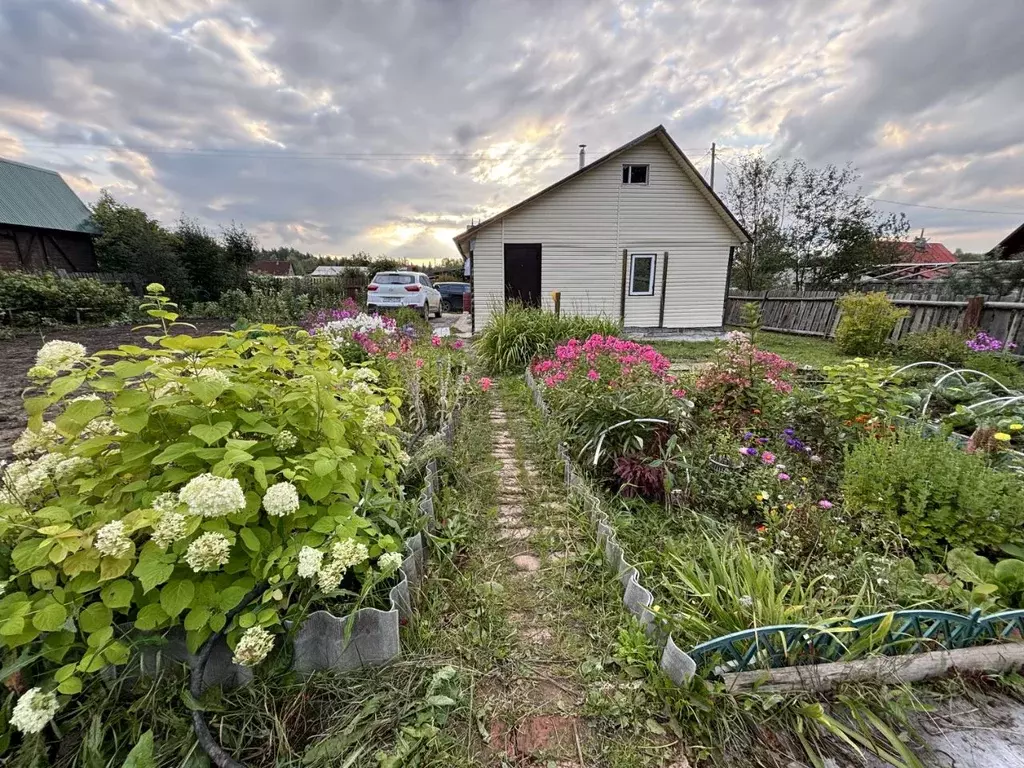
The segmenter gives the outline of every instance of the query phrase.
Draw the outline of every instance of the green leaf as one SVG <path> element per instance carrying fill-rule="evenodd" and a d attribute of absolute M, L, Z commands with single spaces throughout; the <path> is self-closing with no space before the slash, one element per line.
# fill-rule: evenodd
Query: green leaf
<path fill-rule="evenodd" d="M 54 674 L 54 680 L 57 682 L 62 682 L 73 675 L 77 668 L 77 664 L 73 663 L 62 666 Z"/>
<path fill-rule="evenodd" d="M 149 412 L 141 410 L 127 413 L 121 413 L 114 415 L 113 420 L 124 432 L 131 434 L 136 434 L 141 431 L 147 426 L 149 419 Z"/>
<path fill-rule="evenodd" d="M 253 553 L 259 552 L 261 548 L 261 542 L 254 532 L 248 528 L 242 528 L 239 532 L 244 546 Z"/>
<path fill-rule="evenodd" d="M 157 764 L 154 757 L 154 738 L 153 731 L 149 730 L 141 735 L 138 742 L 132 750 L 128 754 L 121 768 L 157 768 Z"/>
<path fill-rule="evenodd" d="M 173 573 L 174 567 L 174 555 L 163 552 L 153 542 L 148 542 L 143 548 L 136 566 L 132 572 L 142 585 L 144 593 L 167 581 Z"/>
<path fill-rule="evenodd" d="M 93 603 L 81 611 L 78 617 L 78 623 L 81 631 L 87 634 L 91 634 L 110 626 L 112 621 L 113 615 L 111 609 L 103 603 Z"/>
<path fill-rule="evenodd" d="M 67 612 L 63 605 L 59 603 L 51 597 L 47 597 L 41 606 L 35 612 L 32 619 L 33 624 L 35 628 L 42 632 L 52 632 L 60 630 L 64 625 L 67 618 Z"/>
<path fill-rule="evenodd" d="M 125 574 L 131 566 L 132 562 L 131 556 L 118 558 L 103 557 L 100 566 L 100 581 L 105 581 L 118 578 Z"/>
<path fill-rule="evenodd" d="M 243 587 L 237 586 L 230 586 L 220 592 L 219 597 L 218 604 L 221 610 L 227 611 L 238 605 L 248 592 L 249 590 Z"/>
<path fill-rule="evenodd" d="M 186 579 L 176 579 L 165 585 L 160 592 L 160 605 L 170 617 L 176 617 L 191 604 L 195 589 L 191 581 Z"/>
<path fill-rule="evenodd" d="M 190 428 L 189 433 L 211 446 L 227 436 L 233 430 L 233 424 L 228 421 L 221 421 L 214 425 L 198 424 Z"/>
<path fill-rule="evenodd" d="M 145 390 L 135 389 L 126 389 L 114 397 L 111 402 L 114 407 L 120 409 L 131 409 L 146 405 L 150 402 L 150 396 Z"/>
<path fill-rule="evenodd" d="M 54 423 L 60 433 L 67 437 L 77 437 L 88 423 L 106 411 L 106 404 L 101 400 L 79 400 L 69 404 L 62 414 L 54 419 Z"/>
<path fill-rule="evenodd" d="M 154 629 L 169 618 L 167 614 L 158 603 L 154 603 L 142 607 L 139 612 L 134 625 L 137 629 L 145 631 Z"/>
<path fill-rule="evenodd" d="M 331 491 L 336 481 L 330 477 L 317 477 L 305 484 L 307 495 L 314 501 L 319 501 L 325 498 Z"/>
<path fill-rule="evenodd" d="M 77 390 L 84 382 L 85 377 L 82 375 L 67 375 L 55 379 L 51 382 L 49 390 L 51 395 L 59 399 Z"/>
<path fill-rule="evenodd" d="M 167 447 L 157 456 L 152 461 L 153 464 L 165 464 L 195 452 L 200 447 L 192 442 L 177 442 Z"/>
<path fill-rule="evenodd" d="M 193 608 L 186 616 L 183 625 L 187 631 L 194 631 L 199 629 L 206 625 L 212 612 L 207 608 Z"/>
<path fill-rule="evenodd" d="M 124 608 L 130 606 L 134 592 L 134 587 L 131 582 L 125 579 L 119 579 L 106 585 L 101 590 L 100 595 L 102 602 L 110 608 Z"/>
<path fill-rule="evenodd" d="M 203 403 L 213 403 L 227 388 L 221 383 L 217 381 L 206 378 L 204 379 L 191 379 L 186 382 L 186 386 L 192 393 L 196 397 Z"/>
<path fill-rule="evenodd" d="M 324 458 L 320 458 L 315 461 L 313 469 L 315 475 L 322 477 L 333 473 L 336 467 L 336 462 L 333 460 Z"/>
<path fill-rule="evenodd" d="M 76 694 L 81 692 L 83 688 L 83 684 L 81 678 L 74 676 L 68 678 L 60 683 L 57 688 L 58 692 L 68 695 Z"/>

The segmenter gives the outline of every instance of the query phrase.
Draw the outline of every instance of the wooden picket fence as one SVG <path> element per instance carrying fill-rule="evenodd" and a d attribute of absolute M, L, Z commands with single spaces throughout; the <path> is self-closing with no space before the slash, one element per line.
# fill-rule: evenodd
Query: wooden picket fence
<path fill-rule="evenodd" d="M 984 296 L 942 298 L 937 294 L 930 295 L 889 293 L 892 303 L 909 311 L 908 316 L 897 323 L 890 338 L 894 342 L 911 333 L 923 332 L 936 327 L 946 327 L 964 330 L 975 328 L 1001 340 L 1016 343 L 1018 350 L 1024 349 L 1024 302 L 1017 300 L 1017 295 L 988 297 Z M 759 305 L 764 330 L 801 335 L 824 337 L 833 337 L 841 315 L 837 300 L 841 294 L 827 291 L 796 291 L 784 290 L 750 293 L 732 292 L 728 301 L 726 319 L 728 325 L 741 326 L 743 306 L 752 302 Z"/>

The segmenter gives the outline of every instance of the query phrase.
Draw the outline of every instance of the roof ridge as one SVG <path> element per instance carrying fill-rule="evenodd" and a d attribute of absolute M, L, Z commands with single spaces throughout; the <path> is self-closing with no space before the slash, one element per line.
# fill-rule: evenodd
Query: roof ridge
<path fill-rule="evenodd" d="M 4 163 L 21 167 L 58 176 L 60 176 L 60 173 L 52 169 L 45 168 L 14 160 L 8 158 L 0 157 L 0 163 Z"/>

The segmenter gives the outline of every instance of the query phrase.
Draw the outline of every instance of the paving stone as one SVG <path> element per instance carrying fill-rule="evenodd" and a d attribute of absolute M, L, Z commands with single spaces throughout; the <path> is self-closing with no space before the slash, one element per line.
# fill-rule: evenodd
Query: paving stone
<path fill-rule="evenodd" d="M 552 632 L 544 627 L 525 629 L 521 634 L 524 641 L 532 645 L 546 645 L 552 640 L 553 636 Z"/>
<path fill-rule="evenodd" d="M 506 529 L 499 532 L 498 539 L 502 541 L 525 541 L 532 537 L 535 532 L 532 528 L 526 527 L 515 529 Z"/>
<path fill-rule="evenodd" d="M 529 554 L 521 554 L 512 558 L 512 561 L 518 570 L 528 572 L 534 572 L 539 570 L 541 566 L 541 561 L 536 556 Z"/>
<path fill-rule="evenodd" d="M 488 744 L 489 749 L 495 753 L 502 753 L 510 757 L 515 757 L 515 744 L 513 735 L 505 722 L 500 719 L 496 718 L 490 722 L 488 730 L 489 739 Z"/>

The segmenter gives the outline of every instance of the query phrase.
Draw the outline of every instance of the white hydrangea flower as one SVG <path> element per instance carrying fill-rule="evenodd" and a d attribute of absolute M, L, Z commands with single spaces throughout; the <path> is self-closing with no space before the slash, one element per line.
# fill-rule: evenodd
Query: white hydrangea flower
<path fill-rule="evenodd" d="M 87 394 L 81 395 L 71 399 L 70 402 L 85 402 L 100 401 L 103 399 L 98 395 L 93 393 L 91 394 Z"/>
<path fill-rule="evenodd" d="M 365 313 L 360 313 L 352 317 L 331 321 L 317 329 L 317 336 L 322 335 L 328 338 L 335 345 L 348 341 L 353 333 L 366 334 L 377 331 L 390 335 L 395 333 L 396 329 L 393 323 L 383 316 L 379 315 L 369 315 Z"/>
<path fill-rule="evenodd" d="M 332 559 L 342 563 L 345 568 L 351 567 L 359 564 L 367 560 L 369 556 L 368 549 L 366 545 L 353 539 L 347 539 L 341 542 L 337 542 L 332 546 L 331 553 Z"/>
<path fill-rule="evenodd" d="M 365 382 L 370 383 L 378 381 L 379 377 L 379 373 L 371 368 L 363 367 L 354 370 L 352 374 L 353 379 L 358 382 Z"/>
<path fill-rule="evenodd" d="M 156 389 L 154 393 L 154 398 L 157 399 L 177 393 L 183 389 L 182 383 L 175 381 L 171 381 L 163 384 Z"/>
<path fill-rule="evenodd" d="M 13 709 L 10 720 L 11 724 L 20 731 L 27 734 L 33 734 L 41 732 L 59 709 L 56 695 L 52 692 L 43 692 L 39 687 L 33 687 L 21 696 Z"/>
<path fill-rule="evenodd" d="M 176 510 L 180 503 L 178 494 L 171 492 L 166 492 L 159 495 L 152 501 L 151 506 L 154 509 L 161 512 L 167 512 Z"/>
<path fill-rule="evenodd" d="M 45 366 L 36 365 L 30 368 L 27 373 L 28 377 L 33 380 L 44 380 L 56 377 L 57 371 L 54 370 Z"/>
<path fill-rule="evenodd" d="M 59 442 L 60 436 L 55 425 L 51 422 L 44 422 L 37 432 L 27 428 L 12 445 L 12 452 L 19 457 L 48 451 Z"/>
<path fill-rule="evenodd" d="M 36 365 L 56 371 L 68 370 L 85 358 L 87 353 L 86 348 L 79 343 L 55 340 L 46 343 L 38 352 L 36 358 Z"/>
<path fill-rule="evenodd" d="M 269 515 L 279 517 L 293 513 L 299 509 L 299 496 L 296 488 L 291 482 L 283 481 L 270 486 L 266 491 L 263 498 L 263 507 Z"/>
<path fill-rule="evenodd" d="M 257 625 L 246 630 L 236 645 L 233 658 L 234 663 L 249 667 L 255 666 L 264 660 L 273 648 L 274 642 L 274 636 L 264 628 Z"/>
<path fill-rule="evenodd" d="M 190 481 L 179 493 L 179 500 L 188 506 L 191 514 L 210 518 L 221 517 L 245 509 L 246 502 L 241 486 L 237 479 L 219 477 L 209 473 L 204 473 Z"/>
<path fill-rule="evenodd" d="M 401 565 L 404 559 L 401 553 L 395 552 L 389 552 L 380 556 L 378 560 L 378 567 L 386 576 L 397 571 Z"/>
<path fill-rule="evenodd" d="M 370 433 L 377 433 L 387 428 L 386 415 L 382 406 L 371 406 L 366 411 L 364 416 L 363 425 L 365 430 Z"/>
<path fill-rule="evenodd" d="M 320 590 L 324 592 L 329 592 L 337 588 L 341 581 L 347 569 L 344 564 L 335 560 L 333 560 L 322 566 L 318 572 L 318 582 Z"/>
<path fill-rule="evenodd" d="M 160 548 L 166 548 L 186 535 L 186 521 L 184 515 L 171 511 L 166 511 L 162 515 L 151 536 L 152 541 Z"/>
<path fill-rule="evenodd" d="M 299 439 L 291 431 L 284 429 L 272 438 L 272 444 L 275 450 L 279 452 L 285 452 L 295 447 Z"/>
<path fill-rule="evenodd" d="M 57 480 L 65 480 L 72 479 L 76 476 L 91 463 L 88 458 L 80 457 L 71 457 L 61 460 L 55 467 L 53 472 L 54 476 Z"/>
<path fill-rule="evenodd" d="M 89 422 L 82 431 L 82 438 L 86 438 L 98 436 L 123 436 L 124 434 L 116 424 L 110 418 L 96 418 Z"/>
<path fill-rule="evenodd" d="M 298 560 L 297 575 L 301 578 L 311 579 L 317 575 L 322 565 L 324 554 L 320 551 L 312 547 L 304 546 L 299 553 Z"/>
<path fill-rule="evenodd" d="M 354 383 L 351 387 L 351 392 L 363 395 L 370 396 L 374 395 L 373 391 L 367 383 L 361 381 Z"/>
<path fill-rule="evenodd" d="M 219 383 L 226 387 L 230 385 L 231 381 L 227 373 L 219 369 L 208 368 L 198 371 L 197 378 Z"/>
<path fill-rule="evenodd" d="M 410 455 L 404 450 L 400 450 L 397 457 L 398 461 L 402 466 L 406 466 L 410 463 L 411 459 Z"/>
<path fill-rule="evenodd" d="M 125 554 L 131 547 L 131 542 L 125 533 L 123 521 L 113 521 L 104 525 L 97 531 L 94 542 L 95 547 L 102 555 L 116 558 Z"/>
<path fill-rule="evenodd" d="M 231 543 L 225 535 L 215 532 L 205 532 L 189 545 L 184 557 L 185 561 L 194 572 L 212 571 L 227 563 L 230 558 Z"/>

